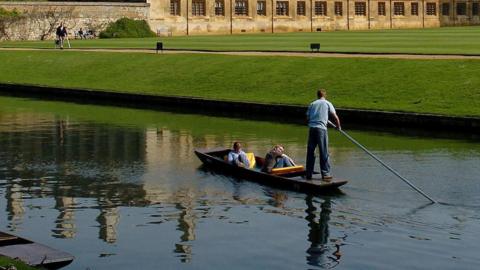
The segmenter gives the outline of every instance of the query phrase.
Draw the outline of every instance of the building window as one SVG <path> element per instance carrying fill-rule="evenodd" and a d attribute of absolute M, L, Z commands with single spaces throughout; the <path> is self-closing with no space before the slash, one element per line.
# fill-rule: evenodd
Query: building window
<path fill-rule="evenodd" d="M 257 15 L 264 16 L 266 16 L 266 1 L 257 1 Z"/>
<path fill-rule="evenodd" d="M 297 4 L 297 15 L 302 16 L 306 16 L 306 5 L 305 1 L 298 1 Z"/>
<path fill-rule="evenodd" d="M 427 15 L 431 15 L 435 16 L 436 14 L 436 3 L 427 3 L 426 6 L 426 13 Z"/>
<path fill-rule="evenodd" d="M 473 4 L 472 2 L 472 15 L 474 16 L 478 16 L 479 14 L 479 4 L 478 2 L 474 2 Z"/>
<path fill-rule="evenodd" d="M 386 16 L 386 6 L 385 2 L 378 2 L 378 15 L 381 16 Z"/>
<path fill-rule="evenodd" d="M 205 0 L 192 0 L 192 16 L 204 16 L 206 15 L 205 10 Z"/>
<path fill-rule="evenodd" d="M 289 8 L 288 1 L 277 1 L 276 4 L 276 15 L 279 16 L 288 16 L 289 14 Z"/>
<path fill-rule="evenodd" d="M 460 16 L 466 15 L 467 8 L 466 7 L 466 3 L 464 2 L 462 3 L 457 3 L 456 9 L 457 13 L 457 15 L 462 15 Z"/>
<path fill-rule="evenodd" d="M 418 3 L 414 2 L 412 3 L 411 4 L 411 15 L 413 16 L 417 16 L 419 15 L 418 10 Z"/>
<path fill-rule="evenodd" d="M 405 15 L 404 4 L 403 2 L 394 2 L 394 15 L 400 16 L 404 16 Z"/>
<path fill-rule="evenodd" d="M 355 2 L 355 15 L 358 16 L 366 16 L 366 3 L 364 2 Z"/>
<path fill-rule="evenodd" d="M 450 10 L 449 12 L 450 7 L 449 3 L 443 3 L 442 6 L 442 15 L 445 16 L 449 16 L 450 12 Z"/>
<path fill-rule="evenodd" d="M 244 16 L 248 16 L 248 1 L 246 0 L 236 0 L 235 3 L 235 7 L 234 11 L 235 15 Z"/>
<path fill-rule="evenodd" d="M 218 16 L 224 16 L 225 12 L 224 14 L 225 9 L 224 0 L 216 0 L 215 3 L 215 15 Z"/>
<path fill-rule="evenodd" d="M 314 9 L 315 15 L 320 16 L 326 16 L 327 14 L 327 2 L 325 1 L 315 1 L 315 4 Z"/>
<path fill-rule="evenodd" d="M 343 3 L 341 2 L 335 2 L 334 5 L 335 11 L 335 15 L 338 16 L 343 16 Z"/>
<path fill-rule="evenodd" d="M 170 15 L 176 16 L 180 16 L 180 0 L 170 0 Z"/>

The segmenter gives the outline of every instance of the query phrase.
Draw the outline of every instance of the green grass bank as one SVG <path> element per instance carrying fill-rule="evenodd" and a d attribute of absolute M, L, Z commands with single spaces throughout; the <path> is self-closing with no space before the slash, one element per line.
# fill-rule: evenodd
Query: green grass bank
<path fill-rule="evenodd" d="M 19 261 L 15 260 L 2 256 L 0 256 L 0 267 L 6 267 L 10 265 L 14 265 L 15 266 L 17 270 L 35 270 L 38 268 L 34 268 L 27 265 Z"/>
<path fill-rule="evenodd" d="M 201 55 L 161 55 L 134 53 L 110 53 L 54 51 L 0 51 L 0 82 L 9 83 L 32 84 L 71 88 L 86 88 L 110 91 L 163 95 L 192 96 L 212 99 L 291 104 L 308 104 L 315 96 L 314 89 L 320 86 L 329 90 L 329 98 L 337 107 L 425 113 L 461 116 L 480 116 L 480 61 L 470 60 L 404 60 L 382 59 L 360 59 L 247 56 Z"/>
<path fill-rule="evenodd" d="M 79 48 L 155 48 L 155 41 L 162 41 L 166 49 L 219 50 L 261 50 L 292 51 L 309 51 L 309 43 L 321 43 L 321 51 L 342 52 L 383 53 L 410 53 L 433 54 L 473 54 L 480 55 L 480 26 L 471 26 L 467 27 L 453 27 L 422 29 L 403 29 L 387 30 L 353 31 L 320 32 L 310 33 L 257 34 L 230 35 L 216 36 L 187 36 L 152 38 L 147 38 L 104 40 L 71 40 L 72 47 Z M 23 42 L 0 42 L 0 47 L 54 48 L 53 41 L 25 41 Z"/>

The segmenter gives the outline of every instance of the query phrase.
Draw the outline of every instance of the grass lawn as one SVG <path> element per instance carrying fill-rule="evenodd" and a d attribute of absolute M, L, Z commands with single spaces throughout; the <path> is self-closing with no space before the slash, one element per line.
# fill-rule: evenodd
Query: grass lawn
<path fill-rule="evenodd" d="M 343 52 L 404 53 L 445 54 L 475 54 L 480 55 L 480 26 L 471 26 L 467 27 L 453 27 L 422 29 L 404 29 L 360 31 L 349 31 L 302 33 L 265 34 L 250 34 L 219 36 L 188 36 L 135 39 L 77 40 L 71 40 L 72 46 L 78 48 L 154 48 L 156 41 L 164 41 L 164 48 L 179 49 L 236 50 L 264 50 L 297 51 L 309 51 L 309 43 L 321 43 L 321 51 Z M 43 48 L 54 48 L 53 41 L 27 41 L 25 42 L 0 42 L 0 47 L 20 47 Z"/>
<path fill-rule="evenodd" d="M 36 268 L 31 267 L 19 261 L 10 259 L 6 257 L 0 256 L 0 267 L 5 267 L 9 265 L 13 265 L 19 270 L 35 270 Z"/>
<path fill-rule="evenodd" d="M 480 117 L 480 61 L 472 60 L 404 60 L 382 59 L 359 59 L 247 56 L 203 55 L 164 55 L 129 53 L 46 51 L 0 51 L 0 82 L 35 84 L 53 86 L 97 89 L 111 91 L 144 93 L 158 95 L 174 95 L 203 97 L 213 99 L 235 100 L 272 103 L 299 104 L 307 105 L 315 96 L 314 89 L 320 86 L 328 89 L 330 99 L 337 107 L 402 111 Z"/>

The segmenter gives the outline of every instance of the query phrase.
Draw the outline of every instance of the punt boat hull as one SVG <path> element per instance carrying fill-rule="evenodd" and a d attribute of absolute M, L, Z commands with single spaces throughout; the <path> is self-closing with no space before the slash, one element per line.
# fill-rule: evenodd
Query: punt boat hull
<path fill-rule="evenodd" d="M 281 175 L 275 175 L 266 173 L 256 170 L 235 166 L 225 161 L 223 157 L 229 153 L 230 149 L 196 149 L 195 153 L 204 165 L 216 171 L 231 175 L 247 180 L 274 187 L 306 193 L 326 193 L 339 190 L 337 188 L 349 182 L 345 180 L 333 179 L 330 182 L 322 181 L 318 173 L 315 174 L 312 180 L 305 180 L 305 170 L 299 172 L 289 173 Z M 263 164 L 263 158 L 255 156 L 257 164 Z"/>
<path fill-rule="evenodd" d="M 44 245 L 17 236 L 2 232 L 0 232 L 0 256 L 8 257 L 13 259 L 17 259 L 31 266 L 44 268 L 45 269 L 57 269 L 65 266 L 73 262 L 74 256 L 66 252 L 60 251 Z"/>

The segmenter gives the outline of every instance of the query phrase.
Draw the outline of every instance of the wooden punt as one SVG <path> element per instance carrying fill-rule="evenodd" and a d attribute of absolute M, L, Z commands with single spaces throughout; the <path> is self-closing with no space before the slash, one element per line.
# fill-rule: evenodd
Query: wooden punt
<path fill-rule="evenodd" d="M 330 182 L 322 181 L 319 173 L 314 173 L 314 176 L 312 180 L 305 180 L 305 169 L 292 171 L 281 174 L 270 174 L 259 171 L 264 162 L 263 158 L 256 156 L 255 155 L 256 167 L 251 169 L 235 166 L 225 161 L 224 158 L 229 153 L 230 149 L 195 149 L 195 153 L 205 166 L 218 171 L 244 179 L 266 185 L 285 189 L 308 193 L 321 193 L 334 191 L 349 181 L 344 180 L 332 179 Z"/>
<path fill-rule="evenodd" d="M 57 250 L 52 248 L 17 236 L 2 232 L 0 232 L 0 256 L 8 257 L 13 259 L 17 259 L 31 266 L 49 269 L 57 269 L 65 266 L 69 264 L 73 261 L 74 257 L 69 253 Z"/>

